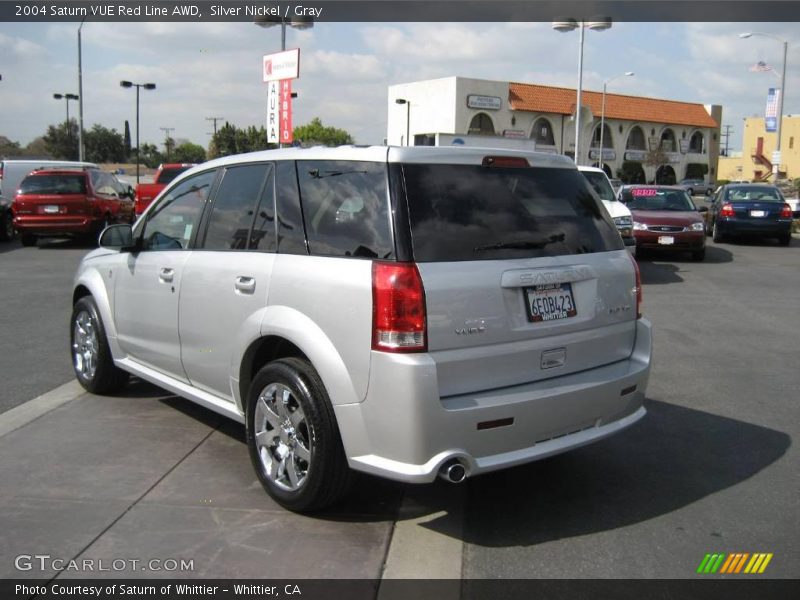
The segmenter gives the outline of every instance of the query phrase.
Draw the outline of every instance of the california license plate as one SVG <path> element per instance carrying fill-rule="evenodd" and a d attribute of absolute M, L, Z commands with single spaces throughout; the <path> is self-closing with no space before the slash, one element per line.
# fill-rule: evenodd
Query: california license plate
<path fill-rule="evenodd" d="M 767 213 L 763 210 L 751 210 L 750 212 L 750 216 L 753 217 L 764 217 Z"/>
<path fill-rule="evenodd" d="M 571 282 L 547 284 L 525 288 L 528 317 L 531 322 L 540 322 L 574 317 L 577 313 Z"/>
<path fill-rule="evenodd" d="M 56 205 L 47 205 L 43 207 L 43 212 L 46 214 L 58 214 L 60 210 L 60 207 Z"/>
<path fill-rule="evenodd" d="M 672 236 L 659 236 L 658 241 L 659 244 L 664 245 L 670 245 L 674 244 L 674 237 Z"/>

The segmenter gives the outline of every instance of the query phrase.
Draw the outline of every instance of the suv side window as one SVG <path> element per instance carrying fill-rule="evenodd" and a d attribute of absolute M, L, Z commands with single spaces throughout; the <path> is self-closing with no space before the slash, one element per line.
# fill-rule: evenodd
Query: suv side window
<path fill-rule="evenodd" d="M 119 192 L 115 183 L 115 178 L 111 175 L 104 172 L 100 172 L 96 174 L 93 171 L 92 176 L 92 183 L 95 193 L 106 196 L 113 196 L 115 195 L 119 196 Z"/>
<path fill-rule="evenodd" d="M 212 170 L 197 175 L 180 183 L 161 199 L 156 207 L 149 213 L 149 217 L 143 228 L 142 239 L 142 250 L 174 250 L 187 248 L 199 221 L 211 186 L 216 176 L 216 171 Z"/>
<path fill-rule="evenodd" d="M 382 163 L 347 161 L 298 161 L 297 166 L 304 220 L 310 250 L 313 255 L 346 256 L 369 258 L 387 258 L 395 254 L 389 219 L 386 165 Z"/>
<path fill-rule="evenodd" d="M 227 168 L 215 195 L 203 246 L 207 250 L 244 250 L 248 247 L 266 249 L 269 244 L 269 238 L 274 239 L 274 209 L 272 205 L 273 194 L 264 188 L 272 188 L 271 172 L 273 167 L 268 164 L 252 164 Z M 267 197 L 263 207 L 256 214 L 261 196 Z M 254 230 L 254 220 L 257 226 Z"/>
<path fill-rule="evenodd" d="M 295 161 L 277 161 L 276 166 L 276 207 L 278 218 L 278 253 L 289 254 L 308 255 L 308 249 L 305 236 L 295 165 Z"/>

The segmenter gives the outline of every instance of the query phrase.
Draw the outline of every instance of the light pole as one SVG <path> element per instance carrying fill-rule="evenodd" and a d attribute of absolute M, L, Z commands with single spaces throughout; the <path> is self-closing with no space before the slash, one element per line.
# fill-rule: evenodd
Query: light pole
<path fill-rule="evenodd" d="M 217 122 L 222 120 L 225 118 L 223 117 L 206 117 L 205 120 L 208 120 L 213 122 L 213 128 L 214 130 L 213 135 L 216 136 L 217 132 Z"/>
<path fill-rule="evenodd" d="M 410 146 L 410 139 L 409 141 L 410 133 L 410 109 L 411 105 L 410 101 L 406 99 L 399 98 L 395 100 L 396 104 L 402 105 L 405 104 L 407 108 L 406 123 L 406 146 Z"/>
<path fill-rule="evenodd" d="M 268 28 L 273 26 L 280 25 L 281 29 L 281 51 L 286 51 L 286 27 L 288 26 L 300 30 L 313 28 L 314 24 L 313 18 L 308 16 L 298 16 L 288 19 L 278 16 L 268 16 L 259 18 L 253 22 L 260 27 Z"/>
<path fill-rule="evenodd" d="M 635 72 L 629 71 L 611 78 L 604 81 L 603 88 L 600 133 L 600 153 L 599 162 L 600 168 L 604 170 L 604 159 L 603 155 L 604 143 L 604 121 L 607 85 L 612 81 L 620 77 L 627 76 L 629 77 L 634 76 Z"/>
<path fill-rule="evenodd" d="M 783 106 L 785 94 L 785 80 L 788 44 L 787 41 L 771 34 L 758 32 L 747 32 L 739 35 L 740 38 L 745 39 L 754 36 L 762 36 L 772 38 L 782 43 L 783 49 L 782 65 L 780 79 L 780 90 L 777 109 L 778 113 L 777 117 L 776 136 L 776 151 L 780 157 L 781 143 L 781 135 L 783 112 Z M 773 165 L 773 169 L 776 181 L 780 176 L 779 165 Z"/>
<path fill-rule="evenodd" d="M 85 152 L 83 136 L 83 101 L 82 78 L 82 52 L 81 29 L 85 21 L 85 16 L 81 21 L 77 32 L 78 44 L 78 85 L 79 107 L 78 139 L 79 153 L 79 161 L 84 161 L 85 157 Z"/>
<path fill-rule="evenodd" d="M 610 17 L 602 17 L 595 21 L 577 21 L 571 18 L 559 20 L 552 23 L 552 28 L 560 32 L 566 33 L 578 28 L 580 29 L 579 44 L 578 67 L 578 80 L 576 104 L 575 129 L 575 146 L 574 159 L 576 164 L 580 164 L 580 114 L 582 99 L 582 83 L 583 61 L 584 33 L 585 27 L 597 31 L 603 31 L 612 27 L 612 22 Z"/>
<path fill-rule="evenodd" d="M 54 99 L 59 100 L 64 99 L 66 103 L 66 111 L 65 132 L 67 136 L 67 141 L 69 146 L 71 139 L 69 121 L 70 123 L 69 112 L 69 100 L 78 100 L 79 96 L 75 94 L 68 93 L 62 94 L 58 93 L 54 93 L 53 96 Z"/>
<path fill-rule="evenodd" d="M 139 136 L 139 94 L 142 87 L 147 90 L 152 90 L 156 89 L 156 83 L 134 83 L 130 81 L 124 80 L 120 82 L 120 87 L 127 88 L 136 87 L 136 183 L 139 184 L 140 176 L 140 159 Z"/>

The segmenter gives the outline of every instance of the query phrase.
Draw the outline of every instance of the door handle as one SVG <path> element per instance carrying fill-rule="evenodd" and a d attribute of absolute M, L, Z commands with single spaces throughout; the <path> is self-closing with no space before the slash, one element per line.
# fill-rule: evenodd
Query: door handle
<path fill-rule="evenodd" d="M 174 277 L 174 269 L 170 268 L 161 268 L 159 274 L 159 279 L 164 282 L 172 282 Z"/>
<path fill-rule="evenodd" d="M 247 294 L 251 294 L 255 292 L 256 282 L 255 278 L 246 276 L 238 276 L 235 280 L 235 287 L 236 291 Z"/>

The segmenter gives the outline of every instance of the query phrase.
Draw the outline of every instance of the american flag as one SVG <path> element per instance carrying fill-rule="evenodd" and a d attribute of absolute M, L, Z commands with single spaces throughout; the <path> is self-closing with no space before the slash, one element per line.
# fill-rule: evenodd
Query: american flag
<path fill-rule="evenodd" d="M 764 61 L 760 61 L 755 64 L 749 68 L 749 71 L 754 72 L 764 72 L 771 71 L 774 69 L 769 65 L 764 62 Z"/>

